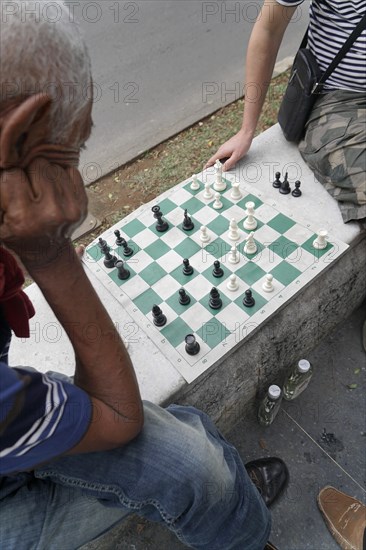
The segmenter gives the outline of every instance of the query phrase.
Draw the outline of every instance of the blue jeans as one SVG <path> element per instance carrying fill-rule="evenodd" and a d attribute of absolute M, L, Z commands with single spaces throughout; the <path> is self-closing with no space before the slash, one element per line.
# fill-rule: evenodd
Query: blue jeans
<path fill-rule="evenodd" d="M 128 515 L 134 513 L 153 521 L 165 524 L 187 547 L 209 550 L 263 550 L 270 532 L 270 515 L 257 490 L 251 482 L 236 449 L 222 437 L 208 416 L 192 407 L 171 406 L 165 409 L 144 401 L 145 424 L 141 434 L 133 441 L 124 447 L 109 451 L 62 457 L 30 473 L 20 474 L 14 481 L 13 489 L 6 484 L 0 497 L 0 547 L 5 550 L 72 550 L 98 537 Z"/>

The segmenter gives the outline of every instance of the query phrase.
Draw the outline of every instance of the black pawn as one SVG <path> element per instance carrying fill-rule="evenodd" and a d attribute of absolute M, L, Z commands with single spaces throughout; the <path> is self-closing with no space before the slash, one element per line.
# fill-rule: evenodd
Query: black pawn
<path fill-rule="evenodd" d="M 108 246 L 107 241 L 106 241 L 100 237 L 99 236 L 98 242 L 99 243 L 97 243 L 100 249 L 102 249 L 106 246 Z"/>
<path fill-rule="evenodd" d="M 129 278 L 130 276 L 130 271 L 125 268 L 124 266 L 124 262 L 120 260 L 119 260 L 115 262 L 115 267 L 116 267 L 118 271 L 118 275 L 117 275 L 120 280 L 125 280 Z"/>
<path fill-rule="evenodd" d="M 162 311 L 160 307 L 156 305 L 154 305 L 152 309 L 153 321 L 154 325 L 160 327 L 161 327 L 165 325 L 167 321 L 167 320 L 166 316 L 162 313 Z"/>
<path fill-rule="evenodd" d="M 212 274 L 214 277 L 219 278 L 223 276 L 224 275 L 224 271 L 223 270 L 220 266 L 220 262 L 217 260 L 216 260 L 213 265 L 214 265 L 214 270 L 213 268 Z"/>
<path fill-rule="evenodd" d="M 182 226 L 183 230 L 188 231 L 192 230 L 194 227 L 194 225 L 191 218 L 188 215 L 187 209 L 185 209 L 184 214 L 184 218 Z"/>
<path fill-rule="evenodd" d="M 185 344 L 186 342 L 185 349 L 186 353 L 190 355 L 194 355 L 198 354 L 200 350 L 200 346 L 195 337 L 193 334 L 190 334 L 185 337 Z"/>
<path fill-rule="evenodd" d="M 284 179 L 279 190 L 281 194 L 288 194 L 292 191 L 291 190 L 288 180 L 288 173 L 286 172 Z"/>
<path fill-rule="evenodd" d="M 182 305 L 188 305 L 191 301 L 190 297 L 189 296 L 183 288 L 182 288 L 180 289 L 179 290 L 179 303 Z"/>
<path fill-rule="evenodd" d="M 110 253 L 110 248 L 106 242 L 105 244 L 101 249 L 104 255 L 104 258 L 103 262 L 106 268 L 113 268 L 117 259 L 115 256 Z"/>
<path fill-rule="evenodd" d="M 163 215 L 161 211 L 160 210 L 160 206 L 154 206 L 153 205 L 152 210 L 154 213 L 154 218 L 157 219 L 157 223 L 155 227 L 157 231 L 162 232 L 166 231 L 168 229 L 169 225 L 162 217 Z"/>
<path fill-rule="evenodd" d="M 123 248 L 123 253 L 122 251 L 123 256 L 128 257 L 132 255 L 133 253 L 133 252 L 132 248 L 129 247 L 125 239 L 122 238 L 120 243 Z"/>
<path fill-rule="evenodd" d="M 300 191 L 301 182 L 298 180 L 296 180 L 294 186 L 295 184 L 295 188 L 292 192 L 292 196 L 296 197 L 300 197 L 302 194 L 301 189 Z"/>
<path fill-rule="evenodd" d="M 192 275 L 194 270 L 193 271 L 193 267 L 189 264 L 189 260 L 187 259 L 183 259 L 183 274 L 187 276 Z"/>
<path fill-rule="evenodd" d="M 246 307 L 252 307 L 255 305 L 255 301 L 252 295 L 252 291 L 249 289 L 245 291 L 245 296 L 243 300 L 243 305 Z"/>
<path fill-rule="evenodd" d="M 220 295 L 217 289 L 215 287 L 210 291 L 210 295 L 209 306 L 213 309 L 220 309 L 222 306 L 222 301 L 220 297 Z"/>
<path fill-rule="evenodd" d="M 122 245 L 122 241 L 124 240 L 121 236 L 121 234 L 119 230 L 115 230 L 114 233 L 116 237 L 116 241 L 115 241 L 117 246 L 121 246 Z"/>
<path fill-rule="evenodd" d="M 275 179 L 272 184 L 273 187 L 275 188 L 279 188 L 281 187 L 281 183 L 280 178 L 281 174 L 280 172 L 276 172 L 275 175 Z"/>

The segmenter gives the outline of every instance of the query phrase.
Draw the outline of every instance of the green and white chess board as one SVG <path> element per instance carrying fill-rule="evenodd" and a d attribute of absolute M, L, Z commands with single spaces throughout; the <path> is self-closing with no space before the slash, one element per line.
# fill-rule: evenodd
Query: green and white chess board
<path fill-rule="evenodd" d="M 106 287 L 187 381 L 191 382 L 211 366 L 242 344 L 245 339 L 306 285 L 316 277 L 347 249 L 348 245 L 330 236 L 325 250 L 317 250 L 312 246 L 318 229 L 281 212 L 281 195 L 274 201 L 254 188 L 242 183 L 239 188 L 243 197 L 235 201 L 230 197 L 234 176 L 226 175 L 227 189 L 220 194 L 223 207 L 219 210 L 213 209 L 214 198 L 205 201 L 203 181 L 196 192 L 191 189 L 191 179 L 185 181 L 129 215 L 100 236 L 110 245 L 112 254 L 126 262 L 125 267 L 131 272 L 128 280 L 118 280 L 116 268 L 108 269 L 103 264 L 104 257 L 96 241 L 88 247 L 84 262 Z M 258 223 L 254 236 L 258 251 L 251 255 L 245 254 L 243 249 L 248 231 L 242 228 L 248 201 L 255 203 L 255 217 Z M 240 237 L 238 241 L 239 262 L 233 265 L 227 261 L 233 243 L 228 237 L 230 219 L 235 219 L 238 223 Z M 170 228 L 161 234 L 155 229 L 156 221 L 150 208 L 158 203 Z M 200 352 L 192 357 L 185 352 L 185 336 L 193 333 L 200 345 Z M 135 253 L 127 259 L 122 254 L 123 248 L 116 245 L 114 232 L 117 228 Z M 167 318 L 167 324 L 159 329 L 153 324 L 151 311 L 154 304 L 158 305 Z M 209 294 L 213 286 L 219 290 L 223 305 L 219 310 L 210 309 Z M 249 309 L 242 304 L 244 293 L 249 287 L 252 291 L 256 304 Z M 194 223 L 192 231 L 183 231 L 182 226 L 185 208 Z M 192 301 L 186 306 L 180 305 L 178 291 L 183 286 Z M 261 288 L 268 273 L 273 275 L 274 290 L 269 293 Z M 223 278 L 215 278 L 212 274 L 214 260 L 219 260 L 224 271 Z M 233 273 L 237 276 L 238 290 L 234 292 L 227 289 L 228 278 Z M 183 258 L 188 258 L 194 270 L 191 276 L 183 275 Z M 204 244 L 200 241 L 200 228 L 203 224 L 207 227 L 210 241 Z M 206 178 L 214 182 L 214 175 L 207 174 Z"/>

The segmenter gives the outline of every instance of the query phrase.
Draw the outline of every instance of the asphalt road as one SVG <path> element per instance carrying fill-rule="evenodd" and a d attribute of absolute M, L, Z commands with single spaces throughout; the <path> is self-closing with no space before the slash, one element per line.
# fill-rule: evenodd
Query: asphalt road
<path fill-rule="evenodd" d="M 93 114 L 95 128 L 81 159 L 82 173 L 86 184 L 113 170 L 153 146 L 242 95 L 245 51 L 252 27 L 263 1 L 256 0 L 238 1 L 168 0 L 100 1 L 81 0 L 72 2 L 74 13 L 81 23 L 91 55 L 95 85 L 94 91 L 95 101 Z M 309 0 L 305 0 L 290 24 L 278 60 L 295 54 L 307 23 Z"/>

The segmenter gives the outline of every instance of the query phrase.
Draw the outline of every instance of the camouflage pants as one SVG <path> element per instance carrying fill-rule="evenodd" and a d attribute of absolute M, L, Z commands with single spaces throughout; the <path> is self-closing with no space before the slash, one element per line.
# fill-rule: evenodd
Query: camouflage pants
<path fill-rule="evenodd" d="M 344 222 L 366 218 L 366 94 L 339 90 L 321 95 L 315 104 L 307 123 L 305 136 L 299 145 L 299 150 L 302 156 L 317 178 L 338 202 Z"/>

